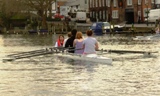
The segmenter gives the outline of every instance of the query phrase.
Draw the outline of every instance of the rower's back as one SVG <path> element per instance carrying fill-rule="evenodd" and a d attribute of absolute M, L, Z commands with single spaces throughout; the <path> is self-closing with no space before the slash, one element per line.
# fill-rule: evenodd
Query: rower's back
<path fill-rule="evenodd" d="M 77 31 L 78 30 L 74 29 L 71 31 L 72 35 L 66 42 L 65 47 L 65 48 L 69 48 L 69 51 L 67 52 L 72 53 L 74 53 L 74 49 L 73 44 Z"/>
<path fill-rule="evenodd" d="M 92 30 L 88 30 L 87 32 L 87 36 L 88 36 L 83 42 L 84 50 L 84 54 L 96 54 L 96 50 L 98 50 L 98 40 L 97 42 L 96 38 L 92 37 L 93 31 Z"/>
<path fill-rule="evenodd" d="M 83 41 L 82 32 L 79 31 L 78 33 L 77 31 L 76 38 L 73 43 L 73 45 L 75 48 L 75 54 L 83 54 L 84 50 L 83 49 Z"/>

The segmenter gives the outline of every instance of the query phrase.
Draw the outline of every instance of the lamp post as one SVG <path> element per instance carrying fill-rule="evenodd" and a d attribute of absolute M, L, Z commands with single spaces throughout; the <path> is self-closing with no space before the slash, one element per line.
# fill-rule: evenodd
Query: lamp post
<path fill-rule="evenodd" d="M 154 0 L 154 9 L 156 9 L 156 1 Z"/>
<path fill-rule="evenodd" d="M 113 0 L 110 0 L 110 22 L 112 22 L 112 16 L 113 14 L 112 13 L 113 9 L 112 11 Z"/>

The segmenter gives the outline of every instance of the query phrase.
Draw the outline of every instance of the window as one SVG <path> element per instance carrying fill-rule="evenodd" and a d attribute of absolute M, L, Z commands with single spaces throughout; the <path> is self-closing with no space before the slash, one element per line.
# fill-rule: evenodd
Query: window
<path fill-rule="evenodd" d="M 105 21 L 105 10 L 103 10 L 103 18 Z"/>
<path fill-rule="evenodd" d="M 90 17 L 92 17 L 92 12 L 90 12 Z"/>
<path fill-rule="evenodd" d="M 96 1 L 95 4 L 96 2 L 96 7 L 98 7 L 98 0 L 94 0 Z"/>
<path fill-rule="evenodd" d="M 118 19 L 118 10 L 113 10 L 112 13 L 112 18 L 116 19 L 117 17 Z"/>
<path fill-rule="evenodd" d="M 148 0 L 145 0 L 145 4 L 148 4 Z"/>
<path fill-rule="evenodd" d="M 110 0 L 107 0 L 106 3 L 108 4 L 105 4 L 109 6 L 107 7 L 110 7 Z M 107 1 L 108 1 L 109 2 L 107 2 Z"/>
<path fill-rule="evenodd" d="M 94 13 L 96 14 L 96 18 L 98 18 L 98 12 Z"/>
<path fill-rule="evenodd" d="M 92 8 L 92 0 L 89 0 L 90 8 Z"/>
<path fill-rule="evenodd" d="M 138 0 L 138 5 L 141 5 L 141 0 Z"/>
<path fill-rule="evenodd" d="M 145 18 L 146 16 L 147 18 L 147 9 L 149 12 L 150 8 L 146 9 L 148 8 L 145 8 L 143 13 Z"/>
<path fill-rule="evenodd" d="M 98 18 L 103 19 L 101 18 L 102 14 L 102 11 L 99 11 L 99 13 L 100 17 Z"/>
<path fill-rule="evenodd" d="M 138 16 L 142 17 L 141 16 L 141 11 L 138 11 Z"/>
<path fill-rule="evenodd" d="M 85 4 L 87 4 L 87 0 L 85 0 Z"/>
<path fill-rule="evenodd" d="M 132 5 L 132 0 L 127 0 L 127 5 Z"/>
<path fill-rule="evenodd" d="M 99 7 L 102 7 L 102 3 L 101 0 L 99 0 Z"/>
<path fill-rule="evenodd" d="M 114 0 L 113 3 L 114 3 L 114 7 L 118 6 L 117 5 L 117 0 Z"/>
<path fill-rule="evenodd" d="M 93 11 L 93 18 L 95 18 L 95 11 Z"/>
<path fill-rule="evenodd" d="M 95 5 L 94 1 L 90 0 L 92 1 L 92 7 L 95 7 Z"/>
<path fill-rule="evenodd" d="M 147 17 L 146 10 L 147 12 L 147 8 L 145 8 L 144 11 L 143 15 L 144 13 L 144 17 Z"/>
<path fill-rule="evenodd" d="M 102 3 L 104 7 L 105 5 L 105 4 L 104 0 L 102 0 Z"/>

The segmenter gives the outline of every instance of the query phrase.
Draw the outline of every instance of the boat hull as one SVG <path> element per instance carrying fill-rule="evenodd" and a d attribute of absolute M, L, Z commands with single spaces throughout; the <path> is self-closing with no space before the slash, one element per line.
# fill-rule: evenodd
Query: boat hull
<path fill-rule="evenodd" d="M 88 61 L 98 63 L 108 64 L 112 64 L 112 59 L 107 57 L 99 56 L 95 54 L 84 55 L 80 54 L 55 54 L 53 55 L 64 57 L 71 59 L 78 60 Z"/>

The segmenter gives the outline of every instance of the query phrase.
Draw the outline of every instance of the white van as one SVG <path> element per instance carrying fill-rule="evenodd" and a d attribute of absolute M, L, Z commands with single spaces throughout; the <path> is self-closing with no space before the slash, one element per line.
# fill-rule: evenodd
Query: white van
<path fill-rule="evenodd" d="M 76 22 L 86 22 L 87 18 L 87 13 L 85 12 L 76 12 Z"/>
<path fill-rule="evenodd" d="M 153 9 L 148 12 L 151 12 L 147 15 L 150 16 L 148 18 L 148 22 L 156 22 L 156 20 L 160 19 L 160 9 Z M 147 20 L 146 18 L 145 22 Z"/>

